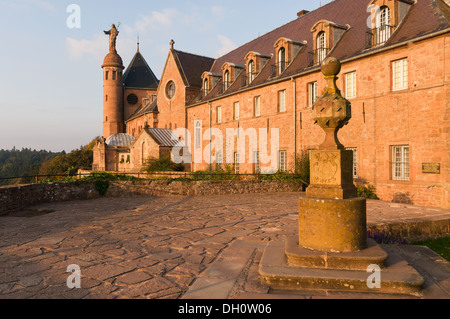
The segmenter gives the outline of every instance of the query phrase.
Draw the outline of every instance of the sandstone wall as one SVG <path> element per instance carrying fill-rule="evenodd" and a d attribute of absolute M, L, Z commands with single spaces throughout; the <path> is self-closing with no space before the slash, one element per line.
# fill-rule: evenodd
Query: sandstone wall
<path fill-rule="evenodd" d="M 137 182 L 125 181 L 119 181 L 109 182 L 109 187 L 105 196 L 110 197 L 158 196 L 171 196 L 176 195 L 191 196 L 233 194 L 264 193 L 275 192 L 293 192 L 302 191 L 301 184 L 276 181 L 176 181 L 176 182 L 160 180 L 161 181 L 141 181 Z M 0 215 L 19 210 L 35 205 L 43 203 L 56 202 L 74 200 L 82 200 L 96 198 L 100 196 L 95 189 L 93 182 L 81 182 L 79 183 L 64 183 L 38 184 L 0 187 Z"/>

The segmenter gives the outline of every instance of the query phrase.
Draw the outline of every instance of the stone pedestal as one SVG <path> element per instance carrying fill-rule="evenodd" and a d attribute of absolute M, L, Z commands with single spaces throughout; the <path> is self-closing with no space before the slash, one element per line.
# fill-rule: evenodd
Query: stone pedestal
<path fill-rule="evenodd" d="M 312 150 L 310 154 L 310 177 L 311 185 L 307 188 L 306 193 L 307 197 L 318 198 L 347 199 L 357 197 L 357 191 L 355 185 L 354 187 L 352 170 L 353 168 L 353 152 L 348 150 L 338 150 Z"/>
<path fill-rule="evenodd" d="M 397 263 L 398 257 L 387 262 L 389 256 L 374 242 L 366 238 L 366 199 L 357 198 L 357 190 L 353 183 L 353 152 L 345 150 L 337 137 L 338 131 L 351 119 L 351 103 L 342 97 L 335 83 L 341 67 L 339 60 L 327 57 L 322 64 L 322 71 L 327 82 L 321 98 L 314 104 L 312 113 L 314 121 L 325 131 L 325 139 L 318 150 L 311 151 L 310 170 L 311 185 L 306 189 L 306 198 L 299 198 L 299 234 L 297 239 L 287 239 L 286 243 L 270 243 L 263 254 L 260 264 L 260 274 L 264 283 L 275 289 L 306 289 L 349 290 L 396 293 L 414 293 L 419 291 L 424 282 L 423 278 L 405 262 Z M 383 289 L 371 290 L 367 281 L 371 270 L 374 266 L 379 269 L 383 268 L 381 276 Z"/>
<path fill-rule="evenodd" d="M 330 252 L 352 252 L 359 251 L 366 248 L 366 240 L 367 236 L 366 225 L 366 200 L 362 198 L 342 199 L 310 198 L 306 197 L 299 200 L 299 244 L 304 247 L 309 249 Z"/>

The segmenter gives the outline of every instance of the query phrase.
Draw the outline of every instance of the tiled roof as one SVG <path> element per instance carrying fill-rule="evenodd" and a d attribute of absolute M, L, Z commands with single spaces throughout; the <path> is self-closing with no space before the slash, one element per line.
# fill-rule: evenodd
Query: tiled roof
<path fill-rule="evenodd" d="M 132 136 L 128 134 L 123 133 L 119 133 L 111 136 L 107 138 L 105 143 L 109 146 L 129 146 L 134 142 L 135 138 Z"/>
<path fill-rule="evenodd" d="M 141 104 L 139 107 L 126 121 L 127 122 L 146 114 L 155 113 L 159 113 L 157 104 L 157 100 L 156 99 L 151 103 Z"/>
<path fill-rule="evenodd" d="M 367 37 L 369 12 L 367 10 L 370 0 L 335 0 L 284 25 L 268 33 L 253 40 L 217 59 L 209 71 L 213 73 L 222 73 L 221 69 L 224 63 L 245 64 L 245 55 L 251 51 L 275 55 L 274 43 L 282 37 L 301 42 L 306 41 L 306 45 L 279 78 L 288 77 L 303 72 L 309 68 L 309 52 L 313 50 L 313 36 L 310 29 L 320 20 L 326 20 L 339 25 L 349 25 L 350 27 L 345 33 L 329 54 L 341 60 L 357 56 L 370 51 L 367 47 Z M 401 23 L 384 46 L 387 47 L 450 28 L 448 18 L 450 10 L 443 0 L 417 0 Z M 272 80 L 270 66 L 276 62 L 273 56 L 249 87 L 264 83 Z M 225 93 L 230 93 L 241 88 L 243 73 Z M 204 100 L 215 98 L 218 90 L 213 89 Z M 202 72 L 199 71 L 198 82 Z M 200 102 L 195 99 L 192 103 Z"/>
<path fill-rule="evenodd" d="M 134 88 L 153 89 L 157 89 L 160 80 L 158 80 L 140 52 L 138 51 L 133 58 L 130 64 L 126 70 L 123 77 L 124 84 L 125 88 Z"/>
<path fill-rule="evenodd" d="M 146 128 L 147 131 L 159 145 L 159 146 L 166 147 L 172 147 L 176 146 L 179 142 L 179 139 L 174 133 L 171 129 L 154 128 L 150 128 Z"/>
<path fill-rule="evenodd" d="M 196 88 L 200 89 L 202 86 L 202 82 L 201 77 L 204 72 L 210 70 L 215 60 L 211 58 L 206 57 L 184 52 L 176 50 L 173 50 L 177 59 L 179 63 L 180 73 L 184 75 L 187 87 Z"/>

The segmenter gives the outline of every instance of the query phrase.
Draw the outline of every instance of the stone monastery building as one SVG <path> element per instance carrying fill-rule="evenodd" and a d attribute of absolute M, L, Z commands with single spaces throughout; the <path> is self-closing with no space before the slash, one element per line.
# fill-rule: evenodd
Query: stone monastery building
<path fill-rule="evenodd" d="M 324 140 L 324 133 L 312 120 L 312 106 L 326 83 L 320 69 L 321 61 L 332 55 L 343 63 L 337 86 L 352 105 L 352 119 L 339 133 L 339 139 L 344 146 L 354 151 L 354 177 L 356 183 L 375 185 L 378 196 L 383 200 L 446 208 L 450 208 L 450 0 L 336 0 L 311 12 L 300 10 L 296 19 L 253 40 L 217 59 L 176 50 L 172 40 L 163 73 L 159 81 L 138 50 L 125 72 L 122 60 L 113 46 L 103 62 L 104 95 L 103 140 L 94 149 L 94 170 L 138 172 L 147 158 L 170 155 L 176 143 L 185 143 L 186 171 L 215 169 L 218 163 L 230 163 L 238 173 L 257 173 L 272 170 L 293 171 L 295 160 L 305 151 L 317 148 Z M 256 139 L 261 141 L 262 133 L 267 137 L 266 150 L 250 142 L 252 129 L 258 134 Z M 224 140 L 221 148 L 217 134 L 209 137 L 209 128 L 218 129 Z M 259 157 L 267 153 L 274 156 L 270 166 Z M 278 144 L 276 154 L 271 154 L 273 138 Z M 224 141 L 230 128 L 236 133 Z M 243 140 L 246 148 L 238 147 Z"/>

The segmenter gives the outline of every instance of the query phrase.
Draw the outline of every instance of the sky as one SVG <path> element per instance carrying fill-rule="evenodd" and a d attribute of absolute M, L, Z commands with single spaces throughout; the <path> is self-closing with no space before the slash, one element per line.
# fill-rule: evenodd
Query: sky
<path fill-rule="evenodd" d="M 157 77 L 160 78 L 170 47 L 170 39 L 175 40 L 175 49 L 213 58 L 217 58 L 238 47 L 266 33 L 295 19 L 299 10 L 314 10 L 332 0 L 286 0 L 282 2 L 262 0 L 257 1 L 179 0 L 164 1 L 142 0 L 121 1 L 117 0 L 69 0 L 0 0 L 0 115 L 0 149 L 25 148 L 58 152 L 63 151 L 69 152 L 89 143 L 94 138 L 102 135 L 102 74 L 101 65 L 108 50 L 108 37 L 102 30 L 109 30 L 112 24 L 120 25 L 117 49 L 127 67 L 136 51 L 139 35 L 140 51 Z M 79 9 L 74 11 L 72 5 Z"/>

